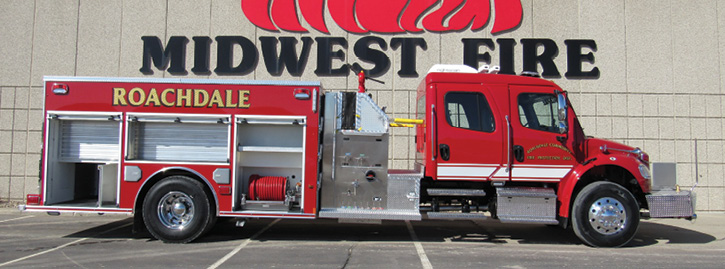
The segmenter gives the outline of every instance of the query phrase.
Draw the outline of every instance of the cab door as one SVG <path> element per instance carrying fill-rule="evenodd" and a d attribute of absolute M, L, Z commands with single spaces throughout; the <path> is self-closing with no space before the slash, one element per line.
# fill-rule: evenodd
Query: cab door
<path fill-rule="evenodd" d="M 503 138 L 506 124 L 502 120 L 490 91 L 479 84 L 438 84 L 436 91 L 436 105 L 435 118 L 437 134 L 437 149 L 435 161 L 437 165 L 436 178 L 440 180 L 457 180 L 478 181 L 489 180 L 497 171 L 502 170 L 504 146 L 501 142 Z"/>
<path fill-rule="evenodd" d="M 558 182 L 570 172 L 576 163 L 574 156 L 566 141 L 570 140 L 566 133 L 560 133 L 559 126 L 557 94 L 555 87 L 535 86 L 523 86 L 511 85 L 510 90 L 510 99 L 512 139 L 511 151 L 512 159 L 511 181 L 518 181 Z"/>

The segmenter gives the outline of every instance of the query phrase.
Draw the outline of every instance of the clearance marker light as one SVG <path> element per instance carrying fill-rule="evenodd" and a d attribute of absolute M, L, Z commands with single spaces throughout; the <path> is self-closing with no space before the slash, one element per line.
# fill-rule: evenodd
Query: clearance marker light
<path fill-rule="evenodd" d="M 54 83 L 52 86 L 52 92 L 57 95 L 64 95 L 68 94 L 69 90 L 68 86 L 66 84 L 58 83 Z"/>

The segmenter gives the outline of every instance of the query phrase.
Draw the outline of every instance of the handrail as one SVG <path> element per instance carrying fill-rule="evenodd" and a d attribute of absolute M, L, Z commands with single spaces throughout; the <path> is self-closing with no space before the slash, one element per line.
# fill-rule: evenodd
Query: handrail
<path fill-rule="evenodd" d="M 507 166 L 505 171 L 507 172 L 507 173 L 511 171 L 512 164 L 511 153 L 512 148 L 511 145 L 512 144 L 511 125 L 510 120 L 508 115 L 505 116 L 505 117 L 507 125 L 507 137 L 508 135 L 507 142 Z"/>
<path fill-rule="evenodd" d="M 436 131 L 437 133 L 436 124 L 436 117 L 435 106 L 433 103 L 431 106 L 431 157 L 431 161 L 435 161 L 435 160 L 437 156 L 437 152 L 436 148 L 437 146 Z"/>

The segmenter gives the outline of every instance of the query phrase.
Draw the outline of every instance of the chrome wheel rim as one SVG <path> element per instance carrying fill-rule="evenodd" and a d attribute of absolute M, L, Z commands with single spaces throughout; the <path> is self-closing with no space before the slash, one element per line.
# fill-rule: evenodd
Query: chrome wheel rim
<path fill-rule="evenodd" d="M 190 196 L 182 192 L 172 191 L 163 196 L 159 202 L 157 211 L 159 219 L 164 226 L 170 229 L 178 230 L 182 230 L 190 224 L 194 216 L 194 203 Z"/>
<path fill-rule="evenodd" d="M 604 197 L 595 201 L 590 207 L 588 215 L 589 217 L 589 223 L 592 227 L 595 230 L 599 233 L 605 235 L 610 235 L 618 233 L 624 229 L 626 224 L 627 213 L 622 203 L 614 198 L 608 197 Z"/>

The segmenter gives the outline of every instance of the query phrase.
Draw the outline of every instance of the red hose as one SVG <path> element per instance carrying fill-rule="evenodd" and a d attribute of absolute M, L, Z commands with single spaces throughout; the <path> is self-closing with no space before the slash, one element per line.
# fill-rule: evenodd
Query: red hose
<path fill-rule="evenodd" d="M 250 176 L 249 195 L 252 200 L 275 201 L 284 201 L 287 182 L 287 177 L 261 177 L 257 174 Z"/>

